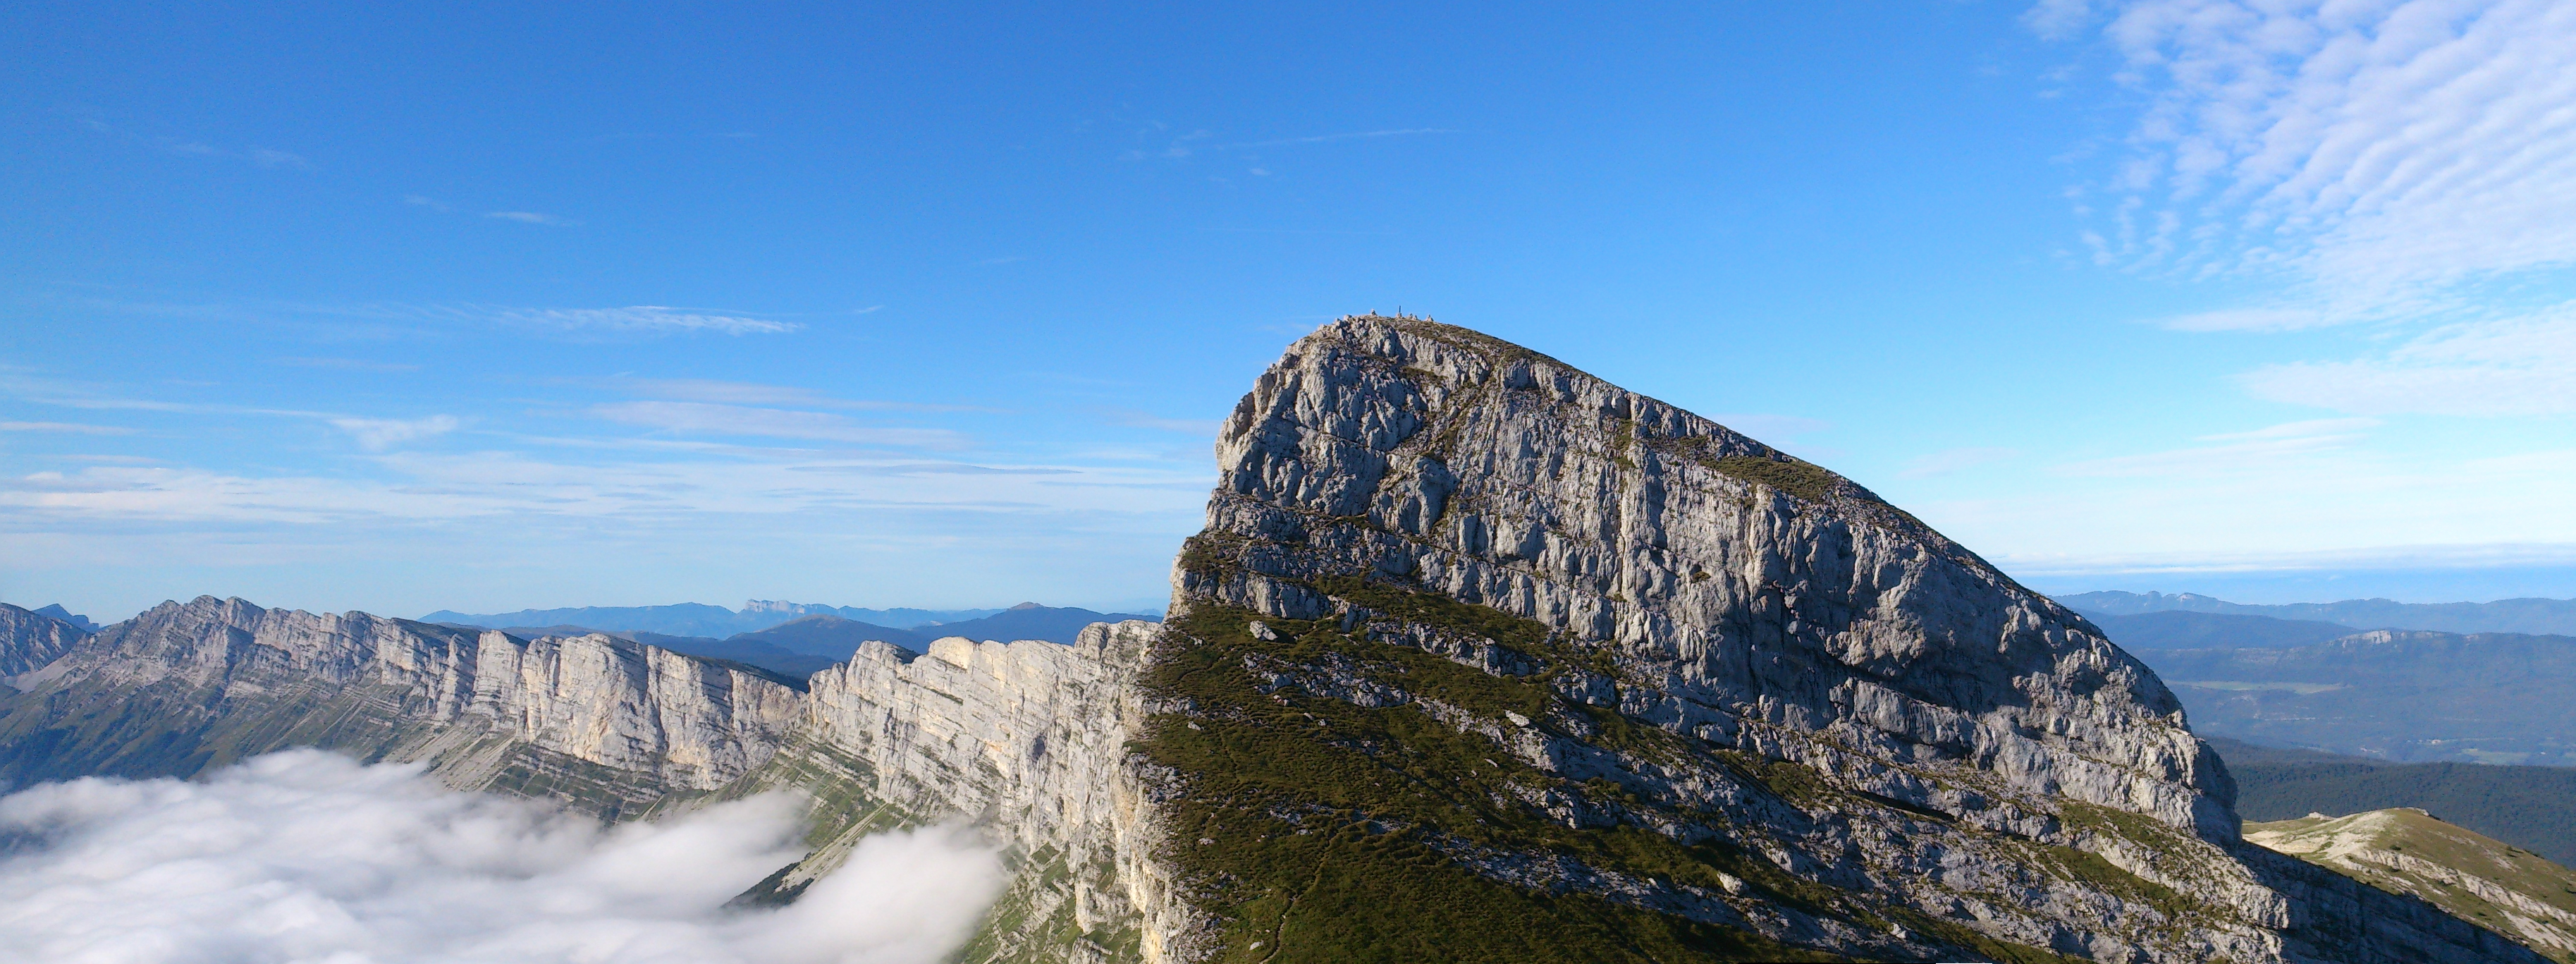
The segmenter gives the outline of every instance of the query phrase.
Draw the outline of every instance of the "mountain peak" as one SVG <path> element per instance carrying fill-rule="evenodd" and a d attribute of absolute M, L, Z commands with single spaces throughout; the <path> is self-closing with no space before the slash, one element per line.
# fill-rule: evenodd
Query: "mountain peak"
<path fill-rule="evenodd" d="M 1007 611 L 1012 611 L 1014 612 L 1049 608 L 1034 602 L 1024 602 L 1010 607 Z"/>

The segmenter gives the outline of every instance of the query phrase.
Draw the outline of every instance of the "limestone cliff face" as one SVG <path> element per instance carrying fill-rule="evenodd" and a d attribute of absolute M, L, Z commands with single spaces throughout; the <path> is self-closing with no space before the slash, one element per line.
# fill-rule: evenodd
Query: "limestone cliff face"
<path fill-rule="evenodd" d="M 106 773 L 178 776 L 288 744 L 335 747 L 369 759 L 427 760 L 454 786 L 557 797 L 618 818 L 788 786 L 814 800 L 813 852 L 745 897 L 789 901 L 869 831 L 962 820 L 1006 847 L 1019 875 L 962 959 L 976 961 L 1908 959 L 2419 962 L 2536 960 L 2527 951 L 2439 910 L 2237 840 L 2230 779 L 2156 677 L 2084 622 L 1853 483 L 1705 420 L 1487 336 L 1414 318 L 1345 318 L 1300 341 L 1259 379 L 1222 431 L 1207 526 L 1179 555 L 1171 622 L 1094 625 L 1074 645 L 941 639 L 920 656 L 877 642 L 797 686 L 761 672 L 599 636 L 527 640 L 378 617 L 264 610 L 235 599 L 170 604 L 54 651 L 0 696 L 0 782 Z M 24 663 L 56 644 L 10 643 Z"/>
<path fill-rule="evenodd" d="M 2074 613 L 2019 586 L 1972 554 L 1855 485 L 1702 418 L 1461 328 L 1375 319 L 1343 321 L 1297 343 L 1238 406 L 1217 444 L 1222 477 L 1209 511 L 1209 533 L 1246 539 L 1242 568 L 1215 580 L 1184 572 L 1184 593 L 1307 619 L 1342 608 L 1295 581 L 1316 575 L 1368 574 L 1523 615 L 1620 654 L 1622 712 L 1725 743 L 1768 744 L 1805 762 L 1855 772 L 1858 788 L 1965 816 L 2009 805 L 1944 791 L 1917 768 L 1971 774 L 2010 792 L 2114 806 L 2219 840 L 2234 838 L 2233 787 L 2212 752 L 2186 729 L 2179 703 L 2154 675 Z"/>
<path fill-rule="evenodd" d="M 1131 621 L 1088 626 L 1071 646 L 1042 641 L 978 642 L 958 637 L 938 639 L 920 656 L 885 643 L 867 642 L 849 662 L 817 673 L 810 681 L 810 736 L 853 759 L 867 775 L 866 796 L 927 820 L 967 818 L 1007 845 L 1024 867 L 1006 915 L 1026 923 L 987 930 L 980 958 L 1106 960 L 1149 956 L 1138 942 L 1170 904 L 1147 857 L 1157 833 L 1127 772 L 1128 742 L 1144 713 L 1133 683 L 1148 646 L 1161 634 L 1157 623 Z M 825 871 L 837 856 L 828 846 L 812 866 Z"/>
<path fill-rule="evenodd" d="M 53 662 L 88 634 L 77 627 L 12 605 L 0 604 L 0 684 L 13 685 L 17 677 L 40 670 Z"/>
<path fill-rule="evenodd" d="M 355 613 L 337 615 L 264 609 L 237 599 L 200 598 L 187 604 L 168 603 L 103 631 L 21 680 L 43 679 L 0 720 L 7 777 L 24 780 L 87 772 L 179 775 L 279 746 L 310 742 L 393 759 L 431 759 L 469 785 L 505 777 L 516 749 L 620 774 L 632 800 L 651 800 L 668 791 L 718 788 L 764 762 L 802 715 L 796 691 L 762 675 L 600 635 L 525 641 L 496 632 L 476 633 Z M 126 710 L 148 699 L 149 714 Z M 40 747 L 54 759 L 33 758 Z"/>
<path fill-rule="evenodd" d="M 1767 948 L 1893 958 L 2061 954 L 2113 960 L 2517 960 L 2521 949 L 2415 901 L 2386 900 L 2238 841 L 2231 779 L 2155 675 L 2088 624 L 1857 485 L 1716 424 L 1483 334 L 1414 318 L 1343 318 L 1298 342 L 1254 384 L 1218 438 L 1219 486 L 1177 569 L 1173 628 L 1147 665 L 1147 701 L 1175 709 L 1141 731 L 1149 758 L 1183 764 L 1145 781 L 1175 821 L 1227 827 L 1262 846 L 1166 849 L 1202 940 L 1172 944 L 1208 958 L 1267 939 L 1288 955 L 1356 927 L 1298 906 L 1335 906 L 1345 920 L 1406 900 L 1389 882 L 1600 897 L 1568 931 L 1686 920 Z M 1388 863 L 1354 876 L 1350 893 L 1271 902 L 1301 885 L 1273 868 L 1302 861 L 1369 862 L 1366 849 L 1318 852 L 1295 839 L 1351 826 L 1396 853 L 1417 847 L 1473 871 L 1473 881 Z M 1285 760 L 1342 783 L 1233 780 L 1229 770 L 1289 767 Z M 1494 682 L 1450 681 L 1389 646 L 1437 656 Z M 1513 920 L 1462 909 L 1453 931 L 1505 930 Z M 1353 779 L 1382 777 L 1383 790 L 1350 792 Z M 1198 658 L 1193 678 L 1156 673 Z M 1258 803 L 1198 805 L 1214 795 Z"/>

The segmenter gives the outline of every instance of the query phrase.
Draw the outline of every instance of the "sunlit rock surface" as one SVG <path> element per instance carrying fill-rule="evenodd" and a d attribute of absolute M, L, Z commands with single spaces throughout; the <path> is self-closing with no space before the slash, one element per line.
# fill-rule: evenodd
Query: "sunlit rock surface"
<path fill-rule="evenodd" d="M 178 774 L 278 746 L 316 743 L 372 758 L 428 760 L 453 785 L 548 796 L 627 818 L 788 786 L 812 799 L 812 852 L 742 898 L 790 901 L 870 831 L 962 820 L 1005 847 L 1018 875 L 962 959 L 992 961 L 1825 959 L 2519 961 L 2531 952 L 2437 908 L 2238 840 L 2229 778 L 2157 677 L 2081 620 L 1844 478 L 1515 345 L 1415 318 L 1345 318 L 1298 342 L 1258 380 L 1221 433 L 1207 528 L 1181 548 L 1170 621 L 1092 626 L 1075 645 L 940 639 L 921 656 L 881 643 L 803 681 L 598 636 L 530 640 L 367 616 L 267 611 L 233 599 L 171 604 L 72 644 L 0 701 L 0 778 L 24 781 L 89 773 Z"/>

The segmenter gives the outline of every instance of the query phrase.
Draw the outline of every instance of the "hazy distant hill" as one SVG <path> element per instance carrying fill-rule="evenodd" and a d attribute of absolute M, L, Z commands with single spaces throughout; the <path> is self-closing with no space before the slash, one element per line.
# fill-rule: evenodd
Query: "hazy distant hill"
<path fill-rule="evenodd" d="M 828 658 L 836 662 L 847 658 L 866 640 L 882 640 L 915 652 L 923 652 L 932 638 L 951 634 L 943 631 L 918 632 L 887 627 L 831 615 L 810 615 L 759 631 L 741 634 L 728 638 L 727 643 L 755 643 L 775 646 L 789 651 Z"/>
<path fill-rule="evenodd" d="M 922 628 L 920 632 L 929 637 L 962 636 L 977 640 L 1013 641 L 1035 639 L 1070 644 L 1083 627 L 1098 622 L 1117 622 L 1129 620 L 1161 621 L 1160 614 L 1104 613 L 1073 607 L 1053 608 L 1031 603 L 1023 603 L 989 617 Z"/>
<path fill-rule="evenodd" d="M 2389 760 L 2576 765 L 2576 666 L 2576 637 L 2508 634 L 2458 634 L 2381 630 L 2295 648 L 2136 649 L 2133 653 L 2154 668 L 2186 706 L 2195 731 L 2261 744 L 2312 747 Z"/>
<path fill-rule="evenodd" d="M 2128 649 L 2281 648 L 2308 645 L 2360 632 L 2354 627 L 2333 623 L 2258 616 L 2171 610 L 2132 615 L 2097 614 L 2089 616 L 2113 641 Z"/>
<path fill-rule="evenodd" d="M 101 629 L 101 625 L 95 622 L 85 615 L 78 615 L 70 613 L 57 602 L 32 611 L 34 614 L 58 620 L 85 632 L 94 633 Z"/>
<path fill-rule="evenodd" d="M 2576 863 L 2576 768 L 2458 763 L 2398 763 L 2316 751 L 2265 747 L 2220 737 L 2210 738 L 2239 785 L 2237 812 L 2247 821 L 2289 820 L 2312 812 L 2339 815 L 2397 807 L 2419 807 L 2446 821 L 2524 848 L 2564 864 Z"/>
<path fill-rule="evenodd" d="M 493 614 L 466 614 L 444 609 L 421 617 L 421 621 L 493 628 L 517 627 L 578 626 L 601 630 L 648 632 L 690 637 L 725 638 L 741 633 L 765 630 L 808 615 L 829 615 L 872 624 L 904 627 L 971 620 L 1001 612 L 995 609 L 938 610 L 908 609 L 871 610 L 862 608 L 752 600 L 739 611 L 713 605 L 692 603 L 634 607 L 576 607 Z"/>
<path fill-rule="evenodd" d="M 2459 633 L 2512 633 L 2576 635 L 2576 599 L 2517 598 L 2483 603 L 2401 603 L 2385 599 L 2347 600 L 2338 602 L 2273 605 L 2239 604 L 2196 594 L 2138 593 L 2102 591 L 2056 597 L 2058 601 L 2091 617 L 2132 615 L 2155 612 L 2180 611 L 2256 616 L 2335 623 L 2365 629 L 2412 629 Z"/>

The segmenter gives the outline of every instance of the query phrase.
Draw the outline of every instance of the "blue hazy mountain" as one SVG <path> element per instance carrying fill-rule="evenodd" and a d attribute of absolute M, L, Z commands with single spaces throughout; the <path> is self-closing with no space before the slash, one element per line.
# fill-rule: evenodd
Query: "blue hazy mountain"
<path fill-rule="evenodd" d="M 71 614 L 61 604 L 55 603 L 30 611 L 35 614 L 57 620 L 86 632 L 95 633 L 103 627 L 84 615 Z"/>
<path fill-rule="evenodd" d="M 1072 643 L 1081 629 L 1093 623 L 1135 620 L 1160 621 L 1160 615 L 1125 613 L 1102 613 L 1075 607 L 1045 607 L 1035 603 L 1023 603 L 986 617 L 920 628 L 920 632 L 930 637 L 963 636 L 971 639 L 1008 641 L 1037 639 L 1063 643 Z"/>
<path fill-rule="evenodd" d="M 737 610 L 715 605 L 692 603 L 631 607 L 574 607 L 474 615 L 445 609 L 422 616 L 420 621 L 490 628 L 575 626 L 604 631 L 661 633 L 666 635 L 723 639 L 741 633 L 765 630 L 805 616 L 826 615 L 893 628 L 971 620 L 999 613 L 997 609 L 938 610 L 899 608 L 886 610 L 754 600 Z"/>
<path fill-rule="evenodd" d="M 2302 646 L 2130 650 L 2153 669 L 2184 704 L 2195 732 L 2263 745 L 2312 748 L 2397 762 L 2446 761 L 2576 766 L 2576 717 L 2564 710 L 2576 701 L 2576 638 L 2551 635 L 2375 630 Z"/>
<path fill-rule="evenodd" d="M 2088 614 L 2094 623 L 2114 642 L 2129 649 L 2288 648 L 2322 642 L 2360 632 L 2359 628 L 2330 622 L 2285 619 L 2264 616 L 2170 610 L 2129 615 Z"/>
<path fill-rule="evenodd" d="M 2517 598 L 2480 603 L 2402 603 L 2386 599 L 2358 599 L 2335 602 L 2269 605 L 2241 604 L 2192 593 L 2170 594 L 2103 591 L 2057 596 L 2057 601 L 2090 617 L 2121 616 L 2170 611 L 2255 616 L 2334 623 L 2361 629 L 2405 629 L 2460 633 L 2508 633 L 2576 635 L 2576 599 Z"/>

